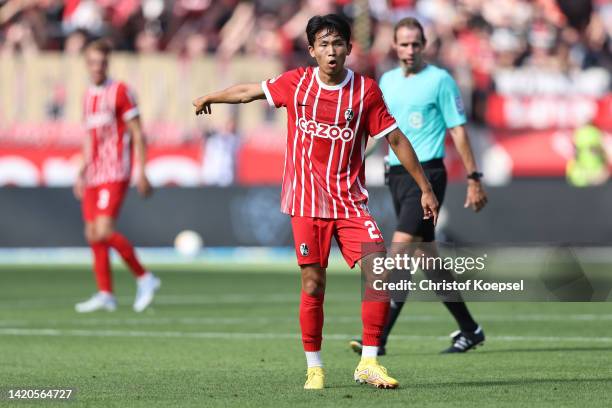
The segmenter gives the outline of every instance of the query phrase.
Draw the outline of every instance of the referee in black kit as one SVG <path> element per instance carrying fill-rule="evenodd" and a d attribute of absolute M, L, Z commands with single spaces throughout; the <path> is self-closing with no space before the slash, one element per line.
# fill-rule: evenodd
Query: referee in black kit
<path fill-rule="evenodd" d="M 466 119 L 460 94 L 457 85 L 448 72 L 424 61 L 422 54 L 426 44 L 424 31 L 420 23 L 415 18 L 405 18 L 397 23 L 394 29 L 394 47 L 401 66 L 385 73 L 380 80 L 380 87 L 390 111 L 413 146 L 421 164 L 439 202 L 442 206 L 447 183 L 447 175 L 443 161 L 445 136 L 448 129 L 466 169 L 468 182 L 466 201 L 464 206 L 478 212 L 487 204 L 487 197 L 480 181 L 482 174 L 478 172 L 465 126 Z M 420 203 L 420 191 L 414 180 L 403 168 L 391 150 L 388 157 L 389 169 L 388 180 L 398 221 L 392 242 L 402 252 L 407 252 L 408 247 L 426 243 L 430 244 L 419 246 L 418 251 L 428 257 L 438 257 L 438 251 L 435 242 L 435 228 L 431 219 L 423 219 L 423 212 Z M 442 352 L 451 353 L 465 352 L 483 343 L 485 339 L 484 332 L 472 317 L 459 292 L 454 292 L 452 301 L 443 302 L 458 323 L 459 330 L 451 334 L 452 345 Z M 405 302 L 392 300 L 387 323 L 380 344 L 379 355 L 386 354 L 386 341 Z M 443 269 L 435 271 L 425 271 L 426 275 L 435 273 L 438 279 L 455 280 L 450 271 Z M 360 353 L 362 346 L 361 339 L 354 339 L 350 344 L 353 350 Z M 399 250 L 392 250 L 390 256 L 394 256 Z"/>

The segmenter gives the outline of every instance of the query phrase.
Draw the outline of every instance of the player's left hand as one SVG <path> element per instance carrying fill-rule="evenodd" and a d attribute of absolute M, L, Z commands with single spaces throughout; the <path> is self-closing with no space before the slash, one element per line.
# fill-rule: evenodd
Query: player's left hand
<path fill-rule="evenodd" d="M 429 219 L 433 218 L 434 225 L 438 224 L 437 223 L 439 204 L 437 199 L 432 190 L 422 193 L 421 200 L 421 204 L 423 209 L 424 215 L 423 219 Z"/>
<path fill-rule="evenodd" d="M 194 99 L 192 103 L 195 108 L 195 111 L 196 115 L 207 114 L 211 114 L 211 104 L 206 96 L 204 96 Z"/>
<path fill-rule="evenodd" d="M 464 204 L 464 208 L 470 208 L 477 212 L 484 208 L 488 201 L 486 193 L 484 190 L 480 181 L 470 180 L 469 179 L 468 184 L 466 199 Z"/>
<path fill-rule="evenodd" d="M 141 196 L 145 198 L 150 196 L 151 195 L 153 190 L 146 176 L 142 175 L 144 176 L 139 177 L 137 181 L 136 186 L 138 192 Z"/>

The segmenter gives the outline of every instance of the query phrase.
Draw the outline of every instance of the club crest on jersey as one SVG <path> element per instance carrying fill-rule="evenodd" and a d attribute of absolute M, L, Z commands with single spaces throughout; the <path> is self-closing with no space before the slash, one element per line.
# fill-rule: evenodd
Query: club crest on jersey
<path fill-rule="evenodd" d="M 353 110 L 350 108 L 349 108 L 344 112 L 344 116 L 346 121 L 349 122 L 353 119 L 354 115 Z"/>
<path fill-rule="evenodd" d="M 347 127 L 343 128 L 339 127 L 339 126 L 316 122 L 313 120 L 307 120 L 301 117 L 298 121 L 298 127 L 306 134 L 312 137 L 312 136 L 336 140 L 340 139 L 344 141 L 348 141 L 352 139 L 354 135 L 354 131 L 350 128 Z"/>
<path fill-rule="evenodd" d="M 300 246 L 300 252 L 302 256 L 308 256 L 309 252 L 309 249 L 306 243 L 301 243 Z"/>

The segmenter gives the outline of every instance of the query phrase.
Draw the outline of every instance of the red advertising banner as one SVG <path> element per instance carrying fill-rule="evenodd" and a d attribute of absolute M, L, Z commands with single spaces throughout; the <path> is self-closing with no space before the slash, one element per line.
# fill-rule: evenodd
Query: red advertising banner
<path fill-rule="evenodd" d="M 488 99 L 486 118 L 488 124 L 494 128 L 507 129 L 562 129 L 575 128 L 591 122 L 602 129 L 612 130 L 612 93 L 598 99 L 592 96 L 572 95 L 565 96 L 553 95 L 519 96 L 492 94 Z"/>

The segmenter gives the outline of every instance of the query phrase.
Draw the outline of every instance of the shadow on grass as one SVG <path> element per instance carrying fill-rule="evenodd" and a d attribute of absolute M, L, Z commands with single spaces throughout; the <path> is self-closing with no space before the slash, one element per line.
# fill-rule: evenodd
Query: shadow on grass
<path fill-rule="evenodd" d="M 479 350 L 475 353 L 479 354 L 483 353 L 487 354 L 498 353 L 520 353 L 543 352 L 580 352 L 603 351 L 612 351 L 612 346 L 600 347 L 595 347 L 592 346 L 588 347 L 553 347 L 531 348 L 522 348 L 500 349 L 495 349 L 491 350 L 487 349 Z"/>
<path fill-rule="evenodd" d="M 530 385 L 560 384 L 562 385 L 592 383 L 600 383 L 609 384 L 612 382 L 612 378 L 589 378 L 573 379 L 551 378 L 546 379 L 536 378 L 527 378 L 525 379 L 505 380 L 483 381 L 461 381 L 437 383 L 426 383 L 414 384 L 414 387 L 423 388 L 442 388 L 452 386 L 480 387 L 503 386 L 511 386 L 515 385 L 519 386 Z"/>
<path fill-rule="evenodd" d="M 587 347 L 553 347 L 531 348 L 492 349 L 482 348 L 466 353 L 458 353 L 446 354 L 439 352 L 421 351 L 409 352 L 403 351 L 393 352 L 387 355 L 389 357 L 383 357 L 383 362 L 385 358 L 395 358 L 419 356 L 426 356 L 439 355 L 443 357 L 450 358 L 453 356 L 461 356 L 467 355 L 472 356 L 481 354 L 514 353 L 561 352 L 577 352 L 606 351 L 612 351 L 612 346 L 595 347 L 591 346 Z"/>

